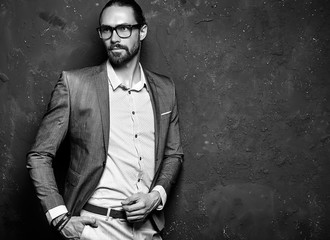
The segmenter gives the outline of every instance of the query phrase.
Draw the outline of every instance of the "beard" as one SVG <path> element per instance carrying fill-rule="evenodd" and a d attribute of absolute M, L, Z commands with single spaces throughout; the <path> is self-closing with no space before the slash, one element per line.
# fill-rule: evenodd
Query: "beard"
<path fill-rule="evenodd" d="M 108 50 L 108 55 L 109 61 L 113 67 L 120 67 L 129 62 L 139 53 L 140 45 L 141 44 L 137 43 L 131 48 L 131 50 L 128 49 L 128 47 L 120 44 L 116 44 L 109 47 Z M 114 49 L 121 49 L 125 51 L 117 52 L 113 52 Z"/>

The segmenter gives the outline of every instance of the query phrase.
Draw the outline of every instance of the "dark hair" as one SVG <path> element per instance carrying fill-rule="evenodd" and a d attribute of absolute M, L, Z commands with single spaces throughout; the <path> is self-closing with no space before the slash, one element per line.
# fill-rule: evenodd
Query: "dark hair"
<path fill-rule="evenodd" d="M 138 3 L 137 3 L 133 0 L 110 0 L 103 8 L 100 13 L 99 18 L 99 25 L 101 25 L 101 18 L 103 13 L 105 9 L 114 5 L 119 6 L 125 6 L 133 8 L 134 16 L 138 24 L 141 25 L 141 26 L 146 24 L 146 21 L 142 10 Z"/>

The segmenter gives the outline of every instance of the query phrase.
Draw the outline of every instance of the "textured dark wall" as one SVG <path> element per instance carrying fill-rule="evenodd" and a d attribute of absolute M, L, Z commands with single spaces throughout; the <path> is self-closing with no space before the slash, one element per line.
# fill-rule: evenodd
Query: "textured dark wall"
<path fill-rule="evenodd" d="M 330 239 L 330 212 L 329 208 L 330 194 L 330 106 L 329 57 L 330 17 L 329 0 L 153 0 L 140 2 L 145 11 L 149 24 L 149 34 L 144 44 L 143 63 L 147 68 L 174 77 L 177 87 L 186 162 L 179 181 L 166 208 L 167 223 L 164 239 L 251 239 L 255 240 L 290 239 Z M 25 167 L 25 155 L 32 143 L 54 85 L 61 71 L 101 63 L 105 58 L 103 47 L 95 31 L 99 11 L 106 1 L 55 0 L 1 0 L 0 5 L 0 175 L 0 239 L 52 239 L 51 234 L 41 211 Z"/>

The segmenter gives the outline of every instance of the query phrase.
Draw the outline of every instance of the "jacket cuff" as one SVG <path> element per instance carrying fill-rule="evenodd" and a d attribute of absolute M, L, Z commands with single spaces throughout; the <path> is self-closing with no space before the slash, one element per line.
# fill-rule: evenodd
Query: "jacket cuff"
<path fill-rule="evenodd" d="M 51 224 L 52 220 L 59 216 L 68 212 L 67 207 L 63 205 L 60 205 L 56 207 L 51 209 L 46 212 L 46 216 L 49 224 Z"/>
<path fill-rule="evenodd" d="M 158 211 L 162 210 L 164 207 L 167 199 L 167 195 L 165 189 L 160 185 L 156 185 L 153 189 L 152 191 L 158 191 L 160 195 L 161 201 L 161 202 L 156 209 Z"/>

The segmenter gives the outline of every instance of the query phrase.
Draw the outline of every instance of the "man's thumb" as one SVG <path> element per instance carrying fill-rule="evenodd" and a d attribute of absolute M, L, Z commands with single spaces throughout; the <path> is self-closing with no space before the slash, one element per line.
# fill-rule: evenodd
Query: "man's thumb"
<path fill-rule="evenodd" d="M 122 201 L 122 205 L 130 205 L 136 202 L 137 198 L 137 196 L 135 195 L 133 195 L 129 197 Z"/>
<path fill-rule="evenodd" d="M 85 225 L 90 225 L 90 226 L 95 228 L 99 226 L 98 225 L 96 219 L 94 218 L 83 216 L 82 219 L 82 223 Z"/>

